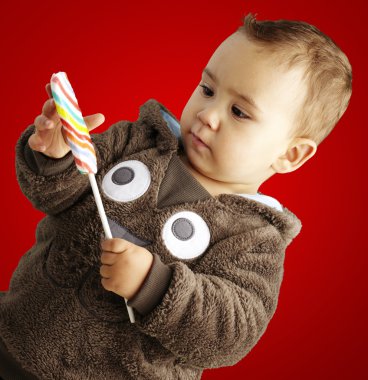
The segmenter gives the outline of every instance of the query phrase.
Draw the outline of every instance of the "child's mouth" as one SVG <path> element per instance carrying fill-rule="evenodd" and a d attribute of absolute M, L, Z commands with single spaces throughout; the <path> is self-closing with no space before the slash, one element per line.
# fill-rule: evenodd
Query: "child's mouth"
<path fill-rule="evenodd" d="M 192 137 L 192 140 L 193 144 L 199 147 L 204 147 L 208 148 L 208 146 L 199 138 L 193 133 L 191 133 Z"/>

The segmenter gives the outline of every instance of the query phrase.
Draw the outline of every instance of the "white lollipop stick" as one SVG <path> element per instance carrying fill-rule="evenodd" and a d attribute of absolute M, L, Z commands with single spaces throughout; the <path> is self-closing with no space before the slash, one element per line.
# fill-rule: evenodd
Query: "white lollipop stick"
<path fill-rule="evenodd" d="M 102 223 L 106 238 L 110 239 L 113 238 L 107 219 L 98 188 L 95 177 L 94 173 L 88 173 L 88 175 L 94 196 L 95 200 Z M 131 323 L 135 323 L 135 318 L 133 310 L 127 303 L 128 299 L 124 298 L 126 305 L 129 317 Z"/>

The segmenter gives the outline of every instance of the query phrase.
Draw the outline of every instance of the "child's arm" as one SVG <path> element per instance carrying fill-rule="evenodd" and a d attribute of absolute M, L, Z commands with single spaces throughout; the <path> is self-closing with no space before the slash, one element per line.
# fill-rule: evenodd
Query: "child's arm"
<path fill-rule="evenodd" d="M 172 279 L 160 303 L 152 310 L 145 315 L 136 314 L 136 325 L 145 333 L 159 340 L 161 344 L 178 358 L 178 362 L 202 368 L 212 368 L 233 365 L 242 359 L 254 346 L 264 332 L 276 308 L 280 285 L 282 280 L 285 243 L 277 233 L 272 233 L 268 230 L 266 234 L 260 233 L 264 238 L 255 239 L 255 234 L 232 237 L 213 246 L 201 263 L 192 270 L 181 261 L 169 265 L 172 271 Z M 134 301 L 130 305 L 134 307 Z"/>

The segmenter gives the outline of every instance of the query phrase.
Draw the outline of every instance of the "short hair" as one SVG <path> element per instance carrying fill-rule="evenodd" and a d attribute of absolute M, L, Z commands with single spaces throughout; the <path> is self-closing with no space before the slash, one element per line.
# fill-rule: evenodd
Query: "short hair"
<path fill-rule="evenodd" d="M 284 20 L 271 21 L 267 20 L 257 22 L 255 14 L 250 13 L 242 19 L 243 24 L 236 30 L 246 34 L 249 40 L 263 47 L 269 48 L 271 52 L 275 53 L 281 62 L 289 68 L 300 65 L 305 69 L 303 79 L 307 85 L 307 90 L 303 105 L 296 115 L 295 126 L 292 132 L 293 136 L 310 138 L 318 144 L 327 137 L 344 113 L 349 103 L 352 91 L 352 69 L 347 57 L 333 40 L 314 26 L 302 21 Z"/>

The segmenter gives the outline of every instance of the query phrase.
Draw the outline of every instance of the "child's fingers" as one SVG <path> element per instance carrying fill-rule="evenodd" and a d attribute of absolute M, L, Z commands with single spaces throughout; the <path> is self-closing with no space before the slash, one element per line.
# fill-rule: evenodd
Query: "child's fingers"
<path fill-rule="evenodd" d="M 28 138 L 28 143 L 31 149 L 42 152 L 46 149 L 46 145 L 48 144 L 49 134 L 47 131 L 50 131 L 55 128 L 56 125 L 54 121 L 46 117 L 45 115 L 41 114 L 36 117 L 34 121 L 35 129 L 35 133 Z"/>
<path fill-rule="evenodd" d="M 35 126 L 37 131 L 42 131 L 47 129 L 51 129 L 55 126 L 54 122 L 45 116 L 46 115 L 40 114 L 42 115 L 39 115 L 35 118 L 34 123 Z"/>
<path fill-rule="evenodd" d="M 102 241 L 101 243 L 101 247 L 103 251 L 116 253 L 120 253 L 126 250 L 129 244 L 129 242 L 123 239 L 117 238 L 113 238 L 111 239 L 107 239 Z"/>
<path fill-rule="evenodd" d="M 55 127 L 60 127 L 61 125 L 61 120 L 56 110 L 55 104 L 53 99 L 51 98 L 44 103 L 42 110 L 42 115 L 49 119 L 53 122 Z"/>
<path fill-rule="evenodd" d="M 51 97 L 52 99 L 52 94 L 51 87 L 50 83 L 47 83 L 45 87 L 47 93 L 50 99 Z"/>
<path fill-rule="evenodd" d="M 101 255 L 101 263 L 105 265 L 113 265 L 116 261 L 118 254 L 118 253 L 107 252 L 103 252 Z"/>
<path fill-rule="evenodd" d="M 43 152 L 46 148 L 44 141 L 41 136 L 37 133 L 35 133 L 30 136 L 28 140 L 28 143 L 31 149 L 36 151 Z"/>
<path fill-rule="evenodd" d="M 53 98 L 49 99 L 44 103 L 44 104 L 42 108 L 42 115 L 43 113 L 46 117 L 53 118 L 58 117 L 55 105 Z"/>
<path fill-rule="evenodd" d="M 106 265 L 102 265 L 100 268 L 100 273 L 101 277 L 106 278 L 104 279 L 109 279 L 111 276 L 111 266 Z"/>

